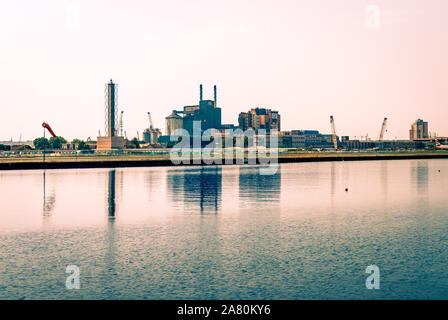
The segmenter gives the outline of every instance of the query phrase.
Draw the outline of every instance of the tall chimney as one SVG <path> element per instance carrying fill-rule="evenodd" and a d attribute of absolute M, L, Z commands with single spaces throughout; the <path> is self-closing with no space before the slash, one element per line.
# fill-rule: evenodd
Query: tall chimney
<path fill-rule="evenodd" d="M 217 88 L 215 84 L 214 86 L 214 106 L 216 109 L 217 105 Z"/>
<path fill-rule="evenodd" d="M 201 83 L 200 85 L 200 101 L 204 100 L 203 99 L 203 87 Z"/>

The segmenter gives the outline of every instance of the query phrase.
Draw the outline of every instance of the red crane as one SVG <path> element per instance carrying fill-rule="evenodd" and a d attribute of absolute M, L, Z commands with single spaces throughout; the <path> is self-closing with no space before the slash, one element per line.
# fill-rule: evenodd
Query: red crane
<path fill-rule="evenodd" d="M 42 127 L 46 128 L 50 134 L 54 137 L 56 137 L 56 136 L 49 124 L 45 122 L 43 122 L 42 125 Z"/>
<path fill-rule="evenodd" d="M 334 117 L 332 116 L 330 116 L 330 120 L 332 132 L 332 137 L 335 151 L 336 150 L 338 150 L 338 145 L 336 131 L 334 121 Z"/>

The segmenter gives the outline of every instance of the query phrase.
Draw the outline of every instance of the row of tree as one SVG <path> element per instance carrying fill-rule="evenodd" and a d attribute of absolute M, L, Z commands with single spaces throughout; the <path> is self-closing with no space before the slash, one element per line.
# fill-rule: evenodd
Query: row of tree
<path fill-rule="evenodd" d="M 40 150 L 51 149 L 61 149 L 63 144 L 64 144 L 68 143 L 66 139 L 58 136 L 59 137 L 52 137 L 49 139 L 42 137 L 37 138 L 33 140 L 35 148 L 36 149 Z M 71 143 L 75 145 L 77 150 L 85 150 L 89 149 L 89 148 L 88 144 L 84 141 L 79 139 L 74 139 Z"/>

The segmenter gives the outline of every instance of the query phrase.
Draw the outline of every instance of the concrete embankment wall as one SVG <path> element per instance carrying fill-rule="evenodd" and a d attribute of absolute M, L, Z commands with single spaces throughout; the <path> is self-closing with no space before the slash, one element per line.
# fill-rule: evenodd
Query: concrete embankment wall
<path fill-rule="evenodd" d="M 81 159 L 57 159 L 51 158 L 46 161 L 40 160 L 24 160 L 20 159 L 10 160 L 3 159 L 0 162 L 0 170 L 21 170 L 44 169 L 65 169 L 88 168 L 104 168 L 137 167 L 170 166 L 176 166 L 168 158 L 164 159 L 153 159 L 149 156 L 130 159 L 126 156 L 118 157 L 111 159 L 98 159 L 86 156 Z M 278 163 L 310 162 L 333 161 L 354 161 L 377 160 L 423 159 L 448 159 L 448 152 L 409 152 L 407 153 L 320 153 L 284 154 L 279 156 Z M 206 165 L 203 163 L 197 164 L 191 163 L 186 165 Z"/>

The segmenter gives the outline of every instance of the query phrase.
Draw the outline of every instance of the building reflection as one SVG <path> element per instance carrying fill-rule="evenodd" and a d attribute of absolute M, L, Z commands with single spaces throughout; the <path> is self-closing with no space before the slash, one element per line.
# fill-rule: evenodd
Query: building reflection
<path fill-rule="evenodd" d="M 214 212 L 218 212 L 221 204 L 222 180 L 222 169 L 219 167 L 201 167 L 200 169 L 192 168 L 181 170 L 168 170 L 167 180 L 168 194 L 172 202 L 183 202 L 184 209 L 188 211 L 194 211 L 199 209 L 201 213 Z"/>
<path fill-rule="evenodd" d="M 416 161 L 418 162 L 413 161 L 411 167 L 411 179 L 413 184 L 419 195 L 426 195 L 428 192 L 428 162 L 426 161 Z"/>
<path fill-rule="evenodd" d="M 277 202 L 280 200 L 281 179 L 281 173 L 280 166 L 275 174 L 269 175 L 261 175 L 258 167 L 249 167 L 241 166 L 239 169 L 239 197 L 243 200 L 253 200 L 258 203 Z"/>

